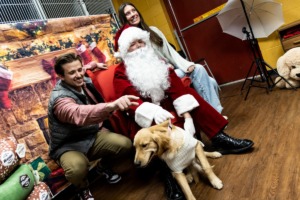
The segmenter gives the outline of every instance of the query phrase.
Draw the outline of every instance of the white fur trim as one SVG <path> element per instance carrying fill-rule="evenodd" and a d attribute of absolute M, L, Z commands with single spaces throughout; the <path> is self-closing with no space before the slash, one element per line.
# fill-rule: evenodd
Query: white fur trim
<path fill-rule="evenodd" d="M 161 107 L 152 103 L 146 102 L 144 102 L 136 109 L 135 114 L 135 120 L 137 124 L 143 128 L 150 127 L 153 121 L 155 114 L 157 111 L 157 110 L 161 108 Z"/>
<path fill-rule="evenodd" d="M 123 31 L 119 38 L 118 43 L 120 55 L 123 59 L 125 55 L 126 55 L 130 45 L 134 40 L 138 40 L 140 39 L 145 42 L 145 43 L 150 44 L 150 33 L 148 33 L 148 32 L 136 27 L 129 27 Z"/>
<path fill-rule="evenodd" d="M 0 77 L 3 78 L 10 80 L 12 80 L 13 76 L 13 72 L 12 72 L 1 67 L 0 68 Z"/>
<path fill-rule="evenodd" d="M 178 115 L 180 116 L 184 113 L 190 111 L 199 106 L 199 104 L 195 98 L 191 95 L 190 94 L 186 94 L 181 96 L 174 101 L 173 100 L 173 104 L 175 108 Z"/>
<path fill-rule="evenodd" d="M 96 43 L 97 42 L 92 42 L 89 46 L 89 48 L 91 51 L 97 46 Z"/>

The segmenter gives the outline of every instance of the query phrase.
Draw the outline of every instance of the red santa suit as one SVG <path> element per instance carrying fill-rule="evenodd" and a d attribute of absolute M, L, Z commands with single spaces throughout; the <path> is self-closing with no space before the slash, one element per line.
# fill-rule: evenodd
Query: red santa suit
<path fill-rule="evenodd" d="M 169 70 L 169 75 L 170 87 L 165 90 L 165 98 L 161 101 L 159 106 L 173 114 L 175 116 L 175 120 L 173 120 L 173 124 L 183 128 L 184 118 L 180 115 L 186 112 L 190 113 L 193 119 L 196 131 L 199 134 L 202 130 L 210 139 L 224 128 L 228 124 L 227 120 L 205 101 L 194 89 L 185 87 L 182 83 L 180 78 L 175 73 L 171 67 Z M 128 126 L 130 132 L 129 134 L 132 139 L 141 126 L 146 127 L 152 125 L 154 116 L 158 105 L 153 104 L 151 98 L 144 98 L 136 89 L 128 78 L 125 65 L 122 63 L 115 69 L 114 82 L 114 86 L 116 94 L 116 99 L 124 95 L 133 95 L 141 97 L 138 101 L 139 105 L 130 108 L 127 113 L 129 119 Z"/>

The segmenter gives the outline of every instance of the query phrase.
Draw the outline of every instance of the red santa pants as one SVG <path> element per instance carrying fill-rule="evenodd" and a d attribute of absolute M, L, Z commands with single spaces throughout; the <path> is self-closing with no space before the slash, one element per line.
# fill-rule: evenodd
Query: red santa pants
<path fill-rule="evenodd" d="M 194 96 L 194 97 L 198 102 L 200 106 L 196 108 L 190 112 L 191 116 L 192 116 L 196 131 L 196 134 L 200 134 L 200 130 L 204 132 L 207 136 L 210 139 L 222 130 L 224 129 L 224 128 L 228 123 L 228 121 L 209 104 L 193 89 L 191 88 L 186 88 L 186 91 L 190 94 Z M 174 120 L 173 119 L 173 124 L 175 125 L 183 128 L 184 118 L 177 115 L 171 99 L 166 98 L 161 104 L 162 107 L 170 112 L 175 116 L 176 116 Z"/>
<path fill-rule="evenodd" d="M 196 131 L 196 134 L 200 134 L 200 131 L 203 131 L 207 136 L 210 139 L 218 133 L 223 130 L 228 123 L 228 121 L 218 112 L 199 95 L 194 89 L 190 88 L 186 88 L 186 90 L 189 94 L 193 95 L 198 102 L 200 106 L 196 108 L 190 112 L 191 116 L 192 116 Z M 119 117 L 121 117 L 123 123 L 126 127 L 122 133 L 127 136 L 133 140 L 134 137 L 138 130 L 142 128 L 135 122 L 134 118 L 119 112 Z M 176 117 L 172 121 L 173 124 L 182 128 L 184 123 L 184 118 L 178 116 L 174 107 L 172 99 L 167 98 L 162 101 L 160 106 L 172 113 Z"/>

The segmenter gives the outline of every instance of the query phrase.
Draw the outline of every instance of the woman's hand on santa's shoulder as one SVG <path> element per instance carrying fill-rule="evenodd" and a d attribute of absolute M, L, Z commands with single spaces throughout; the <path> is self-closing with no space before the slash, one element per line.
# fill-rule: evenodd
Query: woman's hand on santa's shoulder
<path fill-rule="evenodd" d="M 188 66 L 187 73 L 192 73 L 194 71 L 195 67 L 194 65 L 191 65 L 189 68 Z"/>

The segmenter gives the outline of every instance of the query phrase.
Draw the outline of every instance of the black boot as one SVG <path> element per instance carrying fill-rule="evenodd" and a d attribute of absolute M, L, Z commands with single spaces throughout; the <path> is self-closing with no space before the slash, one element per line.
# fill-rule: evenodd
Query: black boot
<path fill-rule="evenodd" d="M 253 141 L 246 139 L 238 139 L 231 137 L 222 131 L 219 133 L 211 139 L 212 145 L 215 151 L 217 151 L 224 155 L 225 154 L 235 154 L 244 152 L 250 149 L 253 145 L 254 144 Z"/>
<path fill-rule="evenodd" d="M 168 200 L 185 200 L 184 194 L 183 193 L 180 187 L 175 179 L 172 175 L 169 168 L 165 168 L 162 172 L 164 176 L 165 188 L 166 195 Z"/>

